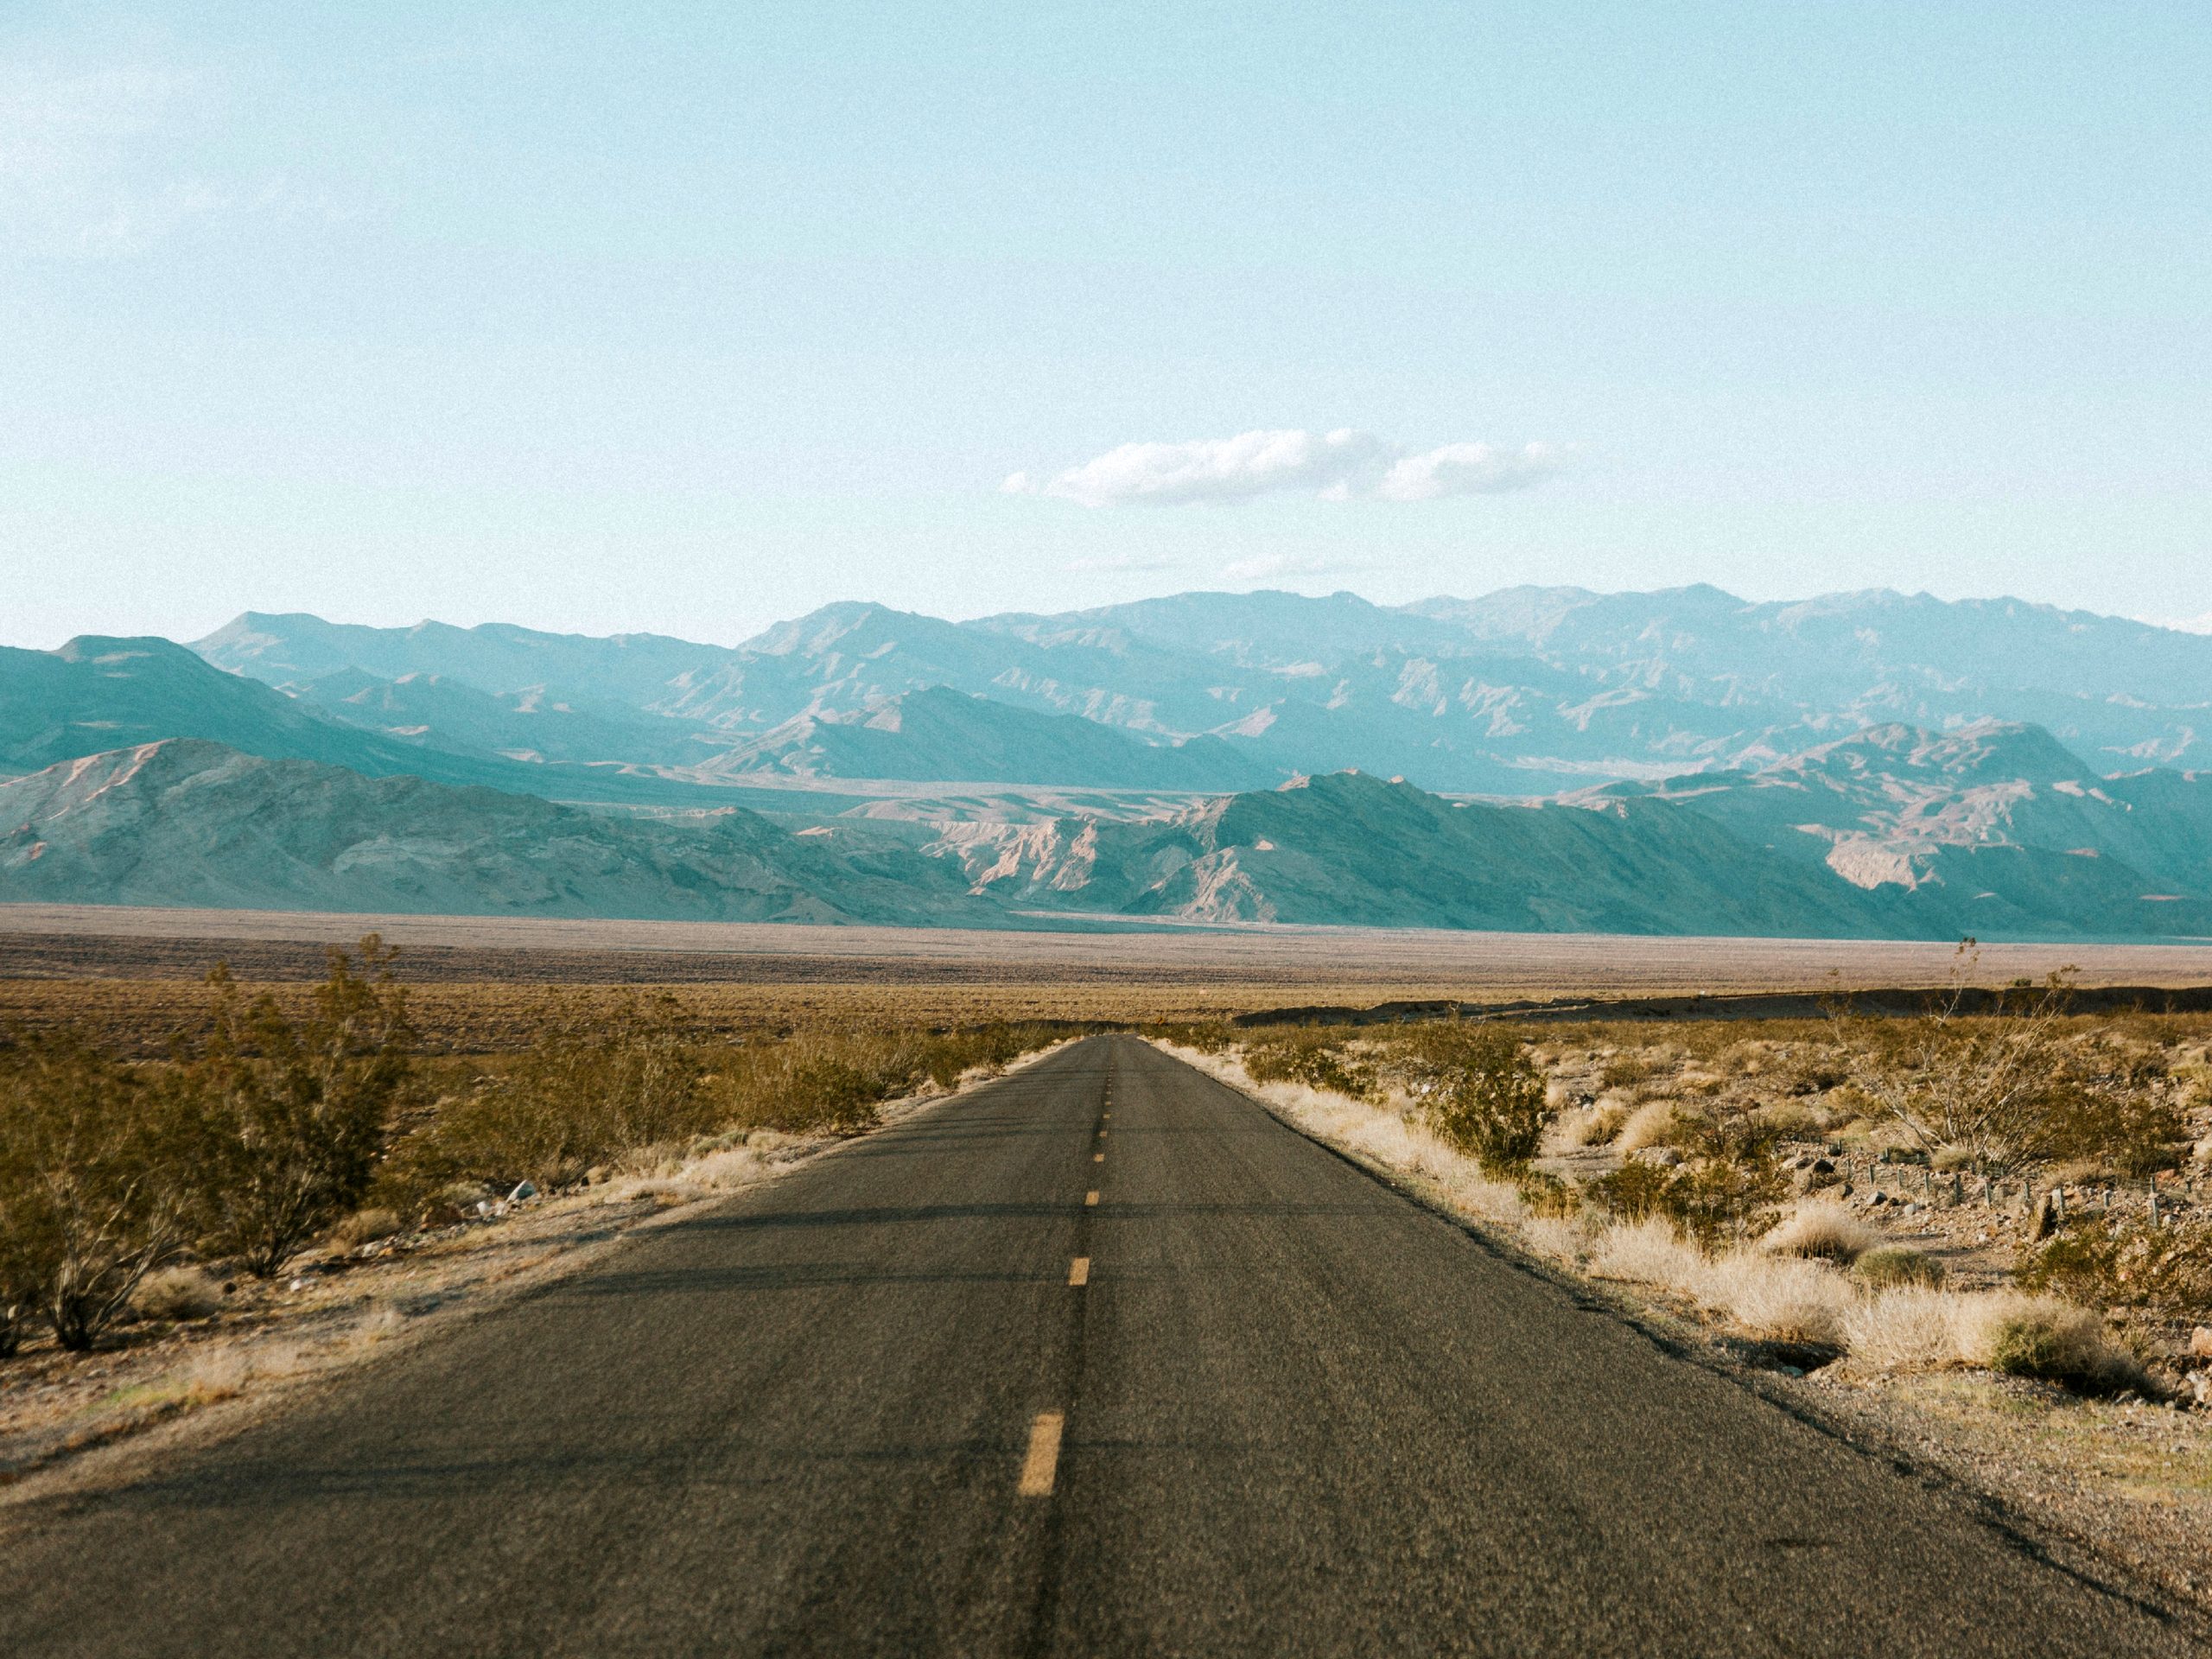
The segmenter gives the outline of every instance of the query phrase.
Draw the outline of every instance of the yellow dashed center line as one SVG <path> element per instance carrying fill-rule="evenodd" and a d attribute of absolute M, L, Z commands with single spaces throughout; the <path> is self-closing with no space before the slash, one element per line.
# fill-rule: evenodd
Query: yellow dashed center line
<path fill-rule="evenodd" d="M 1060 1412 L 1039 1413 L 1033 1424 L 1027 1451 L 1019 1479 L 1018 1494 L 1024 1497 L 1050 1497 L 1054 1486 L 1064 1419 Z"/>
<path fill-rule="evenodd" d="M 1105 1155 L 1103 1151 L 1094 1154 L 1094 1163 L 1103 1163 Z"/>
<path fill-rule="evenodd" d="M 1080 1287 L 1087 1285 L 1090 1273 L 1090 1258 L 1079 1256 L 1073 1259 L 1067 1282 L 1071 1287 Z"/>
<path fill-rule="evenodd" d="M 1099 1192 L 1095 1189 L 1086 1193 L 1084 1202 L 1086 1206 L 1095 1206 L 1098 1205 L 1100 1198 Z"/>

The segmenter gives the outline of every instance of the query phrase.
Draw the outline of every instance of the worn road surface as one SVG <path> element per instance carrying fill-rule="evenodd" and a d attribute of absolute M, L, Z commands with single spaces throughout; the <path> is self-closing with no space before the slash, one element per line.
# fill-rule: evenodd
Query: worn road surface
<path fill-rule="evenodd" d="M 2187 1637 L 2121 1597 L 2046 1564 L 1951 1498 L 1822 1433 L 1493 1253 L 1205 1077 L 1131 1039 L 1094 1039 L 678 1224 L 642 1236 L 589 1273 L 528 1296 L 121 1491 L 40 1504 L 0 1522 L 0 1654 L 20 1656 L 949 1654 L 2119 1656 L 2195 1651 Z"/>

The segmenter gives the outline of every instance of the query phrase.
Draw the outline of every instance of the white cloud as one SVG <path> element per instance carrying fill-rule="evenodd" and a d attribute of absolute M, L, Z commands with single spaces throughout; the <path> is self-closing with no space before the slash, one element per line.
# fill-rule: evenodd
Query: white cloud
<path fill-rule="evenodd" d="M 1321 435 L 1296 429 L 1251 431 L 1224 439 L 1126 444 L 1039 485 L 1022 474 L 1014 474 L 1001 487 L 1011 493 L 1043 493 L 1094 506 L 1142 503 L 1162 505 L 1241 500 L 1284 490 L 1324 490 L 1344 482 L 1382 458 L 1382 447 L 1374 437 L 1346 429 Z"/>
<path fill-rule="evenodd" d="M 1529 487 L 1557 471 L 1566 457 L 1559 447 L 1535 442 L 1516 449 L 1478 442 L 1450 443 L 1395 461 L 1384 475 L 1376 493 L 1384 499 L 1397 501 L 1414 501 L 1469 494 L 1501 493 Z"/>
<path fill-rule="evenodd" d="M 1043 480 L 1026 472 L 1013 473 L 1000 486 L 1004 493 L 1047 495 L 1092 507 L 1241 501 L 1274 493 L 1310 493 L 1323 499 L 1414 501 L 1523 488 L 1558 470 L 1567 453 L 1558 446 L 1534 442 L 1517 449 L 1462 442 L 1411 454 L 1367 433 L 1344 428 L 1321 435 L 1300 429 L 1259 429 L 1222 439 L 1126 444 Z"/>
<path fill-rule="evenodd" d="M 2200 634 L 2212 634 L 2212 612 L 2190 619 L 2178 619 L 2165 617 L 2145 616 L 2135 619 L 2151 626 L 2180 632 Z"/>

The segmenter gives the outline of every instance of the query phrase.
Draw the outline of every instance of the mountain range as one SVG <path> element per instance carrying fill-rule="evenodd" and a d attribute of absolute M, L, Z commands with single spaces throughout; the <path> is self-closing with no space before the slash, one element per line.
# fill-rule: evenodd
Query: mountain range
<path fill-rule="evenodd" d="M 2212 639 L 2007 600 L 1957 602 L 1883 593 L 1754 605 L 1705 588 L 1639 595 L 1529 588 L 1389 608 L 1349 595 L 1192 594 L 1080 613 L 945 621 L 860 603 L 830 606 L 730 648 L 652 636 L 557 636 L 503 625 L 376 629 L 251 613 L 188 648 L 160 639 L 79 639 L 54 652 L 0 651 L 0 899 L 1037 925 L 1099 921 L 1306 922 L 1609 931 L 2158 938 L 2212 935 L 2212 779 L 2189 769 L 2212 696 Z"/>
<path fill-rule="evenodd" d="M 1759 605 L 1702 586 L 1641 595 L 1533 588 L 1386 608 L 1352 595 L 1190 594 L 1058 615 L 1003 615 L 957 623 L 858 602 L 831 605 L 730 648 L 635 634 L 603 639 L 540 633 L 510 626 L 362 629 L 301 616 L 245 615 L 193 646 L 216 666 L 293 690 L 344 670 L 390 680 L 425 674 L 499 698 L 529 699 L 539 752 L 602 760 L 641 760 L 651 747 L 639 738 L 552 738 L 552 728 L 619 709 L 649 719 L 680 754 L 725 752 L 793 718 L 869 716 L 900 696 L 946 686 L 1008 708 L 1082 717 L 1154 745 L 1211 735 L 1277 779 L 1355 766 L 1440 791 L 1540 797 L 1579 784 L 1770 761 L 1869 726 L 1895 722 L 1939 732 L 1987 721 L 2042 725 L 2094 771 L 2195 761 L 2212 706 L 2212 638 L 2008 600 L 1948 601 L 1880 591 Z M 428 739 L 465 747 L 468 733 L 425 716 Z M 1233 790 L 1247 780 L 1225 773 L 1202 786 Z"/>

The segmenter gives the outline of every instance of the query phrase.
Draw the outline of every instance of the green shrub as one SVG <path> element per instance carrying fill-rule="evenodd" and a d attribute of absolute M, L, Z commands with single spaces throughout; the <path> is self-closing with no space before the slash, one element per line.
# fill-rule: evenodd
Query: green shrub
<path fill-rule="evenodd" d="M 267 995 L 243 1004 L 226 969 L 217 969 L 213 1032 L 201 1056 L 183 1072 L 183 1085 L 196 1091 L 206 1141 L 200 1169 L 202 1242 L 211 1253 L 236 1255 L 257 1276 L 273 1276 L 315 1236 L 357 1204 L 368 1187 L 391 1109 L 408 1076 L 410 1038 L 403 994 L 391 979 L 391 951 L 373 933 L 362 940 L 360 970 L 342 949 L 329 952 L 330 971 L 305 1019 L 293 1020 Z"/>
<path fill-rule="evenodd" d="M 1764 1228 L 1781 1194 L 1781 1184 L 1769 1165 L 1738 1165 L 1718 1160 L 1705 1160 L 1674 1169 L 1633 1159 L 1590 1184 L 1589 1195 L 1612 1215 L 1629 1222 L 1655 1217 L 1664 1217 L 1708 1246 Z"/>
<path fill-rule="evenodd" d="M 1141 1036 L 1211 1054 L 1222 1053 L 1236 1045 L 1236 1031 L 1224 1020 L 1157 1021 L 1146 1023 L 1136 1028 Z"/>
<path fill-rule="evenodd" d="M 2202 1318 L 2212 1314 L 2212 1227 L 2202 1223 L 2155 1229 L 2139 1224 L 2114 1229 L 2091 1218 L 2069 1222 L 2048 1242 L 2024 1252 L 2016 1267 L 2017 1281 L 2026 1289 L 2053 1292 L 2071 1300 L 2098 1307 L 2126 1306 L 2151 1308 L 2178 1317 Z"/>
<path fill-rule="evenodd" d="M 2003 1374 L 2052 1382 L 2083 1394 L 2107 1394 L 2128 1386 L 2145 1387 L 2147 1382 L 2131 1357 L 2105 1343 L 2093 1319 L 2071 1310 L 2031 1311 L 2001 1320 L 1989 1339 L 1987 1362 L 1991 1369 Z"/>
<path fill-rule="evenodd" d="M 1661 1166 L 1632 1159 L 1590 1184 L 1589 1193 L 1604 1209 L 1622 1220 L 1633 1222 L 1669 1215 L 1668 1193 L 1674 1173 Z"/>
<path fill-rule="evenodd" d="M 659 1142 L 681 1139 L 713 1127 L 714 1103 L 702 1086 L 702 1065 L 674 1000 L 664 995 L 598 1010 L 579 1001 L 556 1003 L 543 1035 L 531 1050 L 478 1083 L 395 1147 L 378 1183 L 389 1203 L 410 1213 L 457 1181 L 474 1181 L 502 1191 L 525 1179 L 547 1191 L 575 1183 L 590 1166 Z"/>
<path fill-rule="evenodd" d="M 1372 1071 L 1343 1051 L 1344 1035 L 1321 1027 L 1293 1027 L 1272 1028 L 1247 1045 L 1242 1058 L 1247 1072 L 1258 1083 L 1286 1082 L 1366 1100 L 1376 1092 Z"/>
<path fill-rule="evenodd" d="M 1515 1179 L 1519 1195 L 1532 1214 L 1541 1217 L 1570 1217 L 1581 1212 L 1583 1205 L 1580 1193 L 1573 1185 L 1551 1173 L 1532 1168 L 1522 1168 Z"/>
<path fill-rule="evenodd" d="M 65 1030 L 17 1041 L 0 1060 L 0 1299 L 7 1309 L 6 1347 L 18 1344 L 27 1315 L 42 1316 L 65 1349 L 87 1350 L 123 1308 L 146 1274 L 175 1252 L 188 1236 L 197 1197 L 194 1153 L 205 1143 L 190 1092 L 99 1054 L 72 1031 Z"/>
<path fill-rule="evenodd" d="M 1391 1059 L 1395 1073 L 1421 1105 L 1428 1122 L 1441 1139 L 1476 1158 L 1488 1173 L 1510 1176 L 1525 1167 L 1540 1151 L 1543 1135 L 1557 1111 L 1548 1103 L 1546 1079 L 1533 1060 L 1521 1035 L 1505 1026 L 1454 1020 L 1414 1026 L 1397 1046 Z"/>

